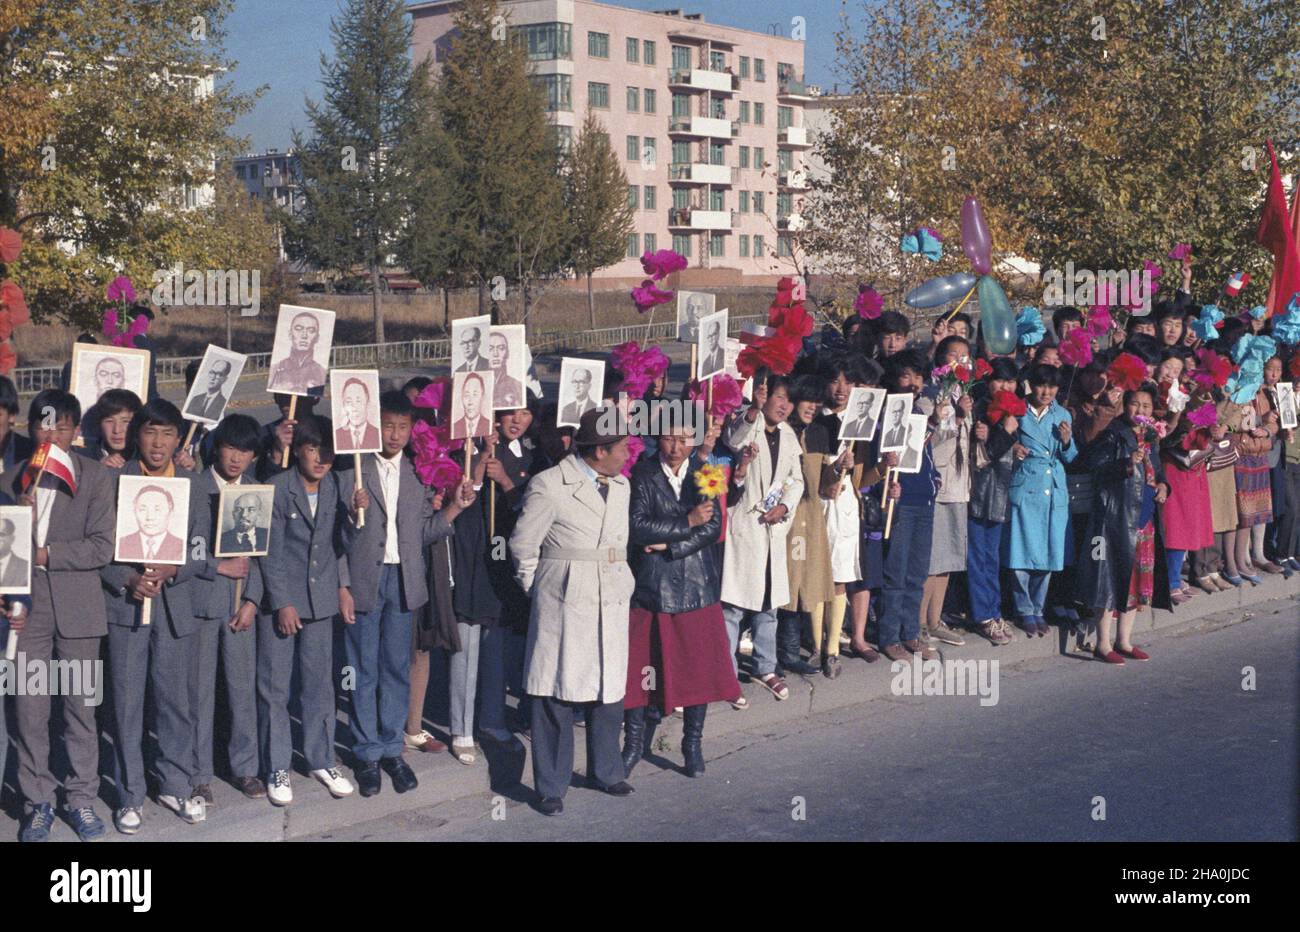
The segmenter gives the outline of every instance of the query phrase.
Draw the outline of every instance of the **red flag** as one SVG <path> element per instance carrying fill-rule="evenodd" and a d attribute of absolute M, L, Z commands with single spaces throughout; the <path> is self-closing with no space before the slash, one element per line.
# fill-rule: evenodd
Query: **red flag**
<path fill-rule="evenodd" d="M 47 442 L 38 446 L 30 459 L 22 480 L 23 492 L 27 491 L 39 478 L 42 473 L 53 475 L 65 484 L 72 495 L 76 495 L 76 482 L 70 455 L 57 446 Z"/>
<path fill-rule="evenodd" d="M 1271 299 L 1266 306 L 1271 314 L 1281 314 L 1291 295 L 1300 290 L 1300 257 L 1288 214 L 1287 204 L 1273 145 L 1269 140 L 1267 146 L 1271 162 L 1271 175 L 1257 233 L 1257 241 L 1273 253 L 1274 263 L 1270 292 Z"/>
<path fill-rule="evenodd" d="M 1297 253 L 1300 253 L 1300 181 L 1293 186 L 1289 223 L 1292 236 L 1297 248 Z M 1274 301 L 1277 296 L 1279 282 L 1275 277 L 1271 282 L 1269 291 L 1265 306 L 1271 309 L 1274 305 Z M 1278 302 L 1283 308 L 1290 301 L 1284 294 Z"/>

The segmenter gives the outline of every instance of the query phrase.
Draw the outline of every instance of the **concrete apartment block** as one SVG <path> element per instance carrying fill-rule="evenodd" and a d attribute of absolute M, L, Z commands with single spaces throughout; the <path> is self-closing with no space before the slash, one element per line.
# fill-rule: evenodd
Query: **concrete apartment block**
<path fill-rule="evenodd" d="M 637 215 L 625 259 L 597 274 L 609 288 L 644 278 L 638 259 L 645 249 L 672 248 L 691 259 L 682 283 L 767 285 L 795 269 L 788 255 L 787 231 L 801 229 L 800 200 L 807 189 L 806 158 L 811 146 L 804 123 L 804 106 L 816 96 L 804 83 L 804 43 L 775 35 L 711 23 L 679 10 L 648 12 L 583 0 L 503 0 L 501 7 L 513 40 L 527 43 L 536 80 L 547 88 L 549 113 L 563 146 L 580 130 L 589 109 L 597 114 L 623 164 Z M 456 0 L 435 0 L 408 6 L 413 19 L 413 59 L 430 55 L 436 64 L 448 51 Z"/>

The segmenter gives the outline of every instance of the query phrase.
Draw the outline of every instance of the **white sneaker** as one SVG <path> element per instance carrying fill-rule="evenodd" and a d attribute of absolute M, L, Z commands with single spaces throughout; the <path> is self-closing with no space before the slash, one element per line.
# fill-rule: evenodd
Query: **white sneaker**
<path fill-rule="evenodd" d="M 142 818 L 140 809 L 135 807 L 125 807 L 116 811 L 114 818 L 115 826 L 120 833 L 130 835 L 138 833 L 142 826 Z"/>
<path fill-rule="evenodd" d="M 343 798 L 351 795 L 354 791 L 354 785 L 336 768 L 312 770 L 311 775 L 324 785 L 334 798 Z"/>
<path fill-rule="evenodd" d="M 171 795 L 159 794 L 158 799 L 159 803 L 176 813 L 183 820 L 190 824 L 195 824 L 205 821 L 206 815 L 206 805 L 201 796 L 193 796 L 183 800 Z"/>
<path fill-rule="evenodd" d="M 749 655 L 753 653 L 753 641 L 750 633 L 747 631 L 740 636 L 738 643 L 738 653 Z"/>
<path fill-rule="evenodd" d="M 293 795 L 290 780 L 289 770 L 278 770 L 271 773 L 268 783 L 268 796 L 272 804 L 278 806 L 286 806 L 293 802 Z"/>

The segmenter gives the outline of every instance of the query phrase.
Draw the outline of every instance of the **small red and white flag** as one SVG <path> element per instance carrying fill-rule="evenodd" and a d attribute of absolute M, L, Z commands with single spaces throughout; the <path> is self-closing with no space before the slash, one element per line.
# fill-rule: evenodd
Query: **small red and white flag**
<path fill-rule="evenodd" d="M 742 327 L 739 337 L 740 342 L 745 345 L 752 345 L 760 339 L 772 336 L 776 333 L 774 328 L 761 324 L 745 323 Z"/>
<path fill-rule="evenodd" d="M 1233 297 L 1237 296 L 1240 292 L 1250 282 L 1250 274 L 1241 272 L 1235 272 L 1228 280 L 1224 287 L 1224 291 L 1227 296 Z"/>
<path fill-rule="evenodd" d="M 76 484 L 71 455 L 52 443 L 47 442 L 40 445 L 31 456 L 23 478 L 22 485 L 24 493 L 37 482 L 41 474 L 53 475 L 65 484 L 72 495 L 76 495 Z"/>

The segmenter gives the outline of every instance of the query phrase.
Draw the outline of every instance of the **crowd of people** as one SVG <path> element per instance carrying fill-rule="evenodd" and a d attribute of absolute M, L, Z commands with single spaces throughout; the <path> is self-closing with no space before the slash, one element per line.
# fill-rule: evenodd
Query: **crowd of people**
<path fill-rule="evenodd" d="M 214 802 L 217 763 L 242 795 L 290 806 L 295 753 L 335 798 L 412 790 L 419 782 L 403 753 L 443 752 L 472 767 L 488 749 L 530 742 L 537 810 L 559 814 L 573 774 L 575 724 L 585 727 L 589 786 L 617 797 L 633 793 L 630 778 L 666 716 L 681 714 L 683 774 L 702 776 L 707 708 L 789 698 L 788 675 L 838 677 L 845 658 L 913 662 L 980 636 L 997 646 L 1053 633 L 1110 666 L 1151 659 L 1134 640 L 1134 617 L 1144 605 L 1171 607 L 1300 569 L 1300 435 L 1284 426 L 1278 384 L 1300 380 L 1300 355 L 1257 309 L 1235 315 L 1192 303 L 1188 266 L 1180 289 L 1146 316 L 1063 306 L 1031 328 L 1013 353 L 991 353 L 967 314 L 944 315 L 923 340 L 902 312 L 856 316 L 805 338 L 789 372 L 758 369 L 743 400 L 695 434 L 684 418 L 642 438 L 611 427 L 604 407 L 584 413 L 577 427 L 557 425 L 557 406 L 528 395 L 519 407 L 495 410 L 495 434 L 472 444 L 466 474 L 430 488 L 414 466 L 413 433 L 447 415 L 419 404 L 433 380 L 418 378 L 381 395 L 381 453 L 334 460 L 334 429 L 307 398 L 277 397 L 283 416 L 267 425 L 235 411 L 185 446 L 189 424 L 171 401 L 109 390 L 88 413 L 63 389 L 41 391 L 26 413 L 30 440 L 13 430 L 20 410 L 12 382 L 0 379 L 0 496 L 35 509 L 32 595 L 7 597 L 4 615 L 28 661 L 104 659 L 109 690 L 103 707 L 41 695 L 1 696 L 14 725 L 7 739 L 0 714 L 0 773 L 12 737 L 24 841 L 49 838 L 61 783 L 65 819 L 83 840 L 108 832 L 95 808 L 106 773 L 118 832 L 138 834 L 151 781 L 158 801 L 188 823 L 204 822 Z M 115 475 L 189 477 L 191 558 L 182 566 L 114 563 Z M 916 469 L 901 470 L 882 423 L 873 440 L 840 440 L 855 387 L 908 396 L 927 426 Z M 220 489 L 252 481 L 275 487 L 267 556 L 216 558 L 212 547 Z M 76 493 L 50 475 L 27 487 L 33 442 L 74 452 Z M 623 373 L 608 366 L 604 405 L 679 400 L 663 371 L 629 400 Z M 433 654 L 448 653 L 446 744 L 425 724 Z M 57 707 L 61 765 L 51 763 L 51 713 Z"/>

